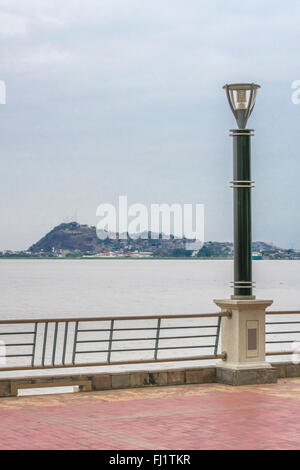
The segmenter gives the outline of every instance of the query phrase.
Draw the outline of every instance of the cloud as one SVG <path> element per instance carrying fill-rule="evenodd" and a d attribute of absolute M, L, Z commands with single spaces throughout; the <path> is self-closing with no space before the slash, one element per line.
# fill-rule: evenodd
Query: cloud
<path fill-rule="evenodd" d="M 54 28 L 61 27 L 66 25 L 66 21 L 62 18 L 45 14 L 41 14 L 37 16 L 37 23 L 39 23 L 43 26 L 54 27 Z"/>
<path fill-rule="evenodd" d="M 73 63 L 77 61 L 77 56 L 70 51 L 60 48 L 56 48 L 47 44 L 45 44 L 31 49 L 24 54 L 18 63 L 27 67 L 41 67 L 53 65 L 58 64 L 63 64 L 67 65 Z"/>
<path fill-rule="evenodd" d="M 19 186 L 27 195 L 26 214 L 36 220 L 31 199 L 35 199 L 38 191 L 33 182 L 40 185 L 41 204 L 48 205 L 52 192 L 54 212 L 62 205 L 71 213 L 74 209 L 65 194 L 77 194 L 81 187 L 85 207 L 89 207 L 91 193 L 96 201 L 100 190 L 104 192 L 103 197 L 108 200 L 114 190 L 132 191 L 132 196 L 140 188 L 142 199 L 146 185 L 150 196 L 164 194 L 171 200 L 180 187 L 183 195 L 203 195 L 212 202 L 209 210 L 226 212 L 221 202 L 214 202 L 214 186 L 223 188 L 226 168 L 231 172 L 230 142 L 224 142 L 225 129 L 234 123 L 222 87 L 225 82 L 254 80 L 263 85 L 253 118 L 254 124 L 267 126 L 258 144 L 263 158 L 257 161 L 257 168 L 268 174 L 270 166 L 280 173 L 289 156 L 282 160 L 282 154 L 293 155 L 297 162 L 297 141 L 300 106 L 290 104 L 291 82 L 298 78 L 298 56 L 300 3 L 275 0 L 245 2 L 212 0 L 208 2 L 169 0 L 1 0 L 0 27 L 1 79 L 5 80 L 9 96 L 9 103 L 2 107 L 2 135 L 1 146 L 7 170 L 7 186 L 2 185 L 0 194 L 10 200 L 14 171 L 9 171 L 9 166 L 21 162 L 28 173 L 26 183 L 20 178 Z M 230 233 L 227 219 L 212 221 L 210 231 L 221 239 L 224 227 Z M 297 200 L 296 186 L 291 183 L 287 190 L 291 200 Z M 184 171 L 185 162 L 194 167 L 193 171 Z M 295 164 L 294 176 L 300 171 L 299 163 Z M 271 194 L 273 181 L 265 190 Z M 274 122 L 269 126 L 271 112 Z M 46 161 L 51 163 L 45 172 Z M 290 143 L 286 151 L 285 139 Z M 80 174 L 85 171 L 86 181 Z"/>
<path fill-rule="evenodd" d="M 22 36 L 29 32 L 29 23 L 27 19 L 23 17 L 8 13 L 0 12 L 0 36 L 6 36 L 10 38 L 16 36 Z"/>

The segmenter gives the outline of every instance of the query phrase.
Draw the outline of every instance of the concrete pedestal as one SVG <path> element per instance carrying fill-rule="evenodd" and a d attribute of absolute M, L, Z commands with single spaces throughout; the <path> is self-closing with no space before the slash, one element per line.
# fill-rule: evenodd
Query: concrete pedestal
<path fill-rule="evenodd" d="M 217 363 L 217 381 L 232 385 L 245 385 L 261 383 L 275 383 L 277 380 L 277 372 L 265 358 L 265 310 L 272 304 L 273 300 L 257 300 L 253 299 L 241 300 L 226 300 L 214 300 L 215 304 L 220 307 L 222 311 L 229 311 L 232 313 L 231 317 L 226 317 L 222 318 L 221 334 L 222 344 L 222 352 L 226 352 L 226 360 Z"/>

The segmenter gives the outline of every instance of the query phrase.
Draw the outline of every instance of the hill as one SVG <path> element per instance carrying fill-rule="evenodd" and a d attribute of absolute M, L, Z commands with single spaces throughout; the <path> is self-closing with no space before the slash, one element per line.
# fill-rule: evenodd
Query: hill
<path fill-rule="evenodd" d="M 126 235 L 121 238 L 114 234 L 115 238 L 107 238 L 103 239 L 103 231 L 100 238 L 97 235 L 96 227 L 85 225 L 81 225 L 75 222 L 61 224 L 54 228 L 37 242 L 28 249 L 32 254 L 43 253 L 62 254 L 79 252 L 83 254 L 91 255 L 104 254 L 112 252 L 123 254 L 135 252 L 157 252 L 157 255 L 164 256 L 169 251 L 178 250 L 187 251 L 185 248 L 187 240 L 183 239 L 162 239 L 162 235 L 158 235 L 156 239 L 151 237 L 149 232 L 148 238 L 132 238 Z M 189 256 L 188 252 L 182 255 Z"/>
<path fill-rule="evenodd" d="M 151 238 L 151 232 L 148 233 L 148 238 L 126 237 L 104 238 L 102 231 L 100 239 L 97 235 L 96 227 L 78 224 L 77 222 L 63 223 L 55 227 L 37 242 L 32 245 L 26 253 L 26 256 L 56 256 L 60 257 L 81 256 L 125 256 L 148 257 L 187 257 L 194 256 L 202 258 L 233 258 L 233 242 L 206 241 L 203 246 L 198 252 L 187 249 L 189 240 L 184 239 L 176 239 L 172 237 L 169 239 L 163 239 L 161 234 L 156 234 L 156 238 Z M 270 243 L 258 241 L 253 243 L 252 247 L 256 258 L 269 259 L 300 259 L 300 252 L 296 250 L 288 250 L 277 247 Z"/>

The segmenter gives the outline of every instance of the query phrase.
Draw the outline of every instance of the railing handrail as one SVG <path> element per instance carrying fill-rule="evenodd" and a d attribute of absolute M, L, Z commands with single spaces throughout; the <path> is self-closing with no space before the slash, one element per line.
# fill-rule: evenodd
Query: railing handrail
<path fill-rule="evenodd" d="M 300 310 L 293 310 L 289 311 L 266 311 L 266 314 L 271 315 L 276 315 L 293 314 L 300 314 Z"/>
<path fill-rule="evenodd" d="M 209 313 L 199 314 L 193 314 L 157 315 L 145 315 L 141 316 L 137 315 L 133 316 L 118 316 L 96 317 L 92 317 L 52 318 L 35 319 L 35 318 L 30 319 L 0 320 L 0 324 L 15 324 L 38 323 L 65 322 L 81 322 L 108 321 L 131 320 L 156 320 L 160 319 L 201 318 L 229 317 L 230 317 L 232 312 L 226 312 Z"/>
<path fill-rule="evenodd" d="M 231 311 L 227 311 L 225 312 L 221 312 L 194 314 L 177 314 L 171 315 L 165 314 L 153 315 L 117 316 L 95 317 L 71 317 L 49 318 L 14 319 L 0 320 L 0 324 L 15 324 L 38 323 L 65 322 L 81 322 L 102 321 L 106 321 L 133 320 L 169 319 L 192 318 L 203 318 L 226 317 L 231 317 Z M 290 311 L 266 311 L 266 315 L 275 315 L 296 314 L 300 314 L 300 310 L 292 310 Z"/>

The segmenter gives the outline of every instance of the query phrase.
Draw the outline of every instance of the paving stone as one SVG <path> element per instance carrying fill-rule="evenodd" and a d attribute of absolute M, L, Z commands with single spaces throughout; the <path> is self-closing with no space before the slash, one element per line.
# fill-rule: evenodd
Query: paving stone
<path fill-rule="evenodd" d="M 112 376 L 109 374 L 100 374 L 92 377 L 92 387 L 94 390 L 98 390 L 111 389 L 112 387 Z"/>
<path fill-rule="evenodd" d="M 286 377 L 299 377 L 300 375 L 300 364 L 287 364 L 286 367 Z"/>
<path fill-rule="evenodd" d="M 256 382 L 257 384 L 272 383 L 276 383 L 277 381 L 278 372 L 276 368 L 269 368 L 271 369 L 267 369 L 260 371 L 259 369 L 257 372 Z"/>
<path fill-rule="evenodd" d="M 233 370 L 224 368 L 221 368 L 217 367 L 216 370 L 216 381 L 219 383 L 230 384 L 234 385 L 234 375 Z"/>
<path fill-rule="evenodd" d="M 150 385 L 167 385 L 168 381 L 168 373 L 166 372 L 153 372 L 155 373 L 149 372 L 149 381 Z"/>
<path fill-rule="evenodd" d="M 196 449 L 209 450 L 219 449 L 296 450 L 300 449 L 300 377 L 291 379 L 279 379 L 278 384 L 268 384 L 234 387 L 218 384 L 183 385 L 124 389 L 17 398 L 13 397 L 0 399 L 1 425 L 5 431 L 0 434 L 0 450 L 9 449 L 91 449 L 124 450 L 131 449 L 142 450 L 153 449 L 172 450 L 180 448 L 192 450 Z M 129 379 L 129 374 L 116 374 L 114 378 Z M 0 381 L 0 386 L 5 387 L 5 383 Z"/>
<path fill-rule="evenodd" d="M 0 397 L 6 397 L 11 395 L 11 389 L 10 382 L 0 382 Z"/>
<path fill-rule="evenodd" d="M 277 379 L 277 368 L 259 369 L 254 369 L 236 370 L 216 367 L 216 382 L 221 383 L 237 386 L 244 385 L 250 385 L 261 384 L 276 383 Z"/>
<path fill-rule="evenodd" d="M 216 378 L 216 374 L 214 366 L 213 368 L 202 368 L 198 370 L 196 369 L 186 370 L 186 383 L 210 383 L 215 382 Z"/>
<path fill-rule="evenodd" d="M 137 387 L 146 386 L 150 384 L 149 378 L 149 374 L 147 373 L 142 372 L 140 373 L 135 373 L 130 375 L 130 386 L 133 387 Z"/>
<path fill-rule="evenodd" d="M 285 378 L 286 376 L 286 366 L 285 364 L 275 363 L 271 365 L 277 369 L 277 372 L 278 378 Z"/>
<path fill-rule="evenodd" d="M 119 375 L 112 375 L 112 388 L 117 388 L 115 389 L 122 388 L 126 388 L 130 387 L 130 374 L 121 374 Z"/>
<path fill-rule="evenodd" d="M 168 371 L 167 374 L 167 378 L 168 384 L 181 384 L 185 383 L 185 371 L 180 371 L 176 370 L 174 371 Z"/>

